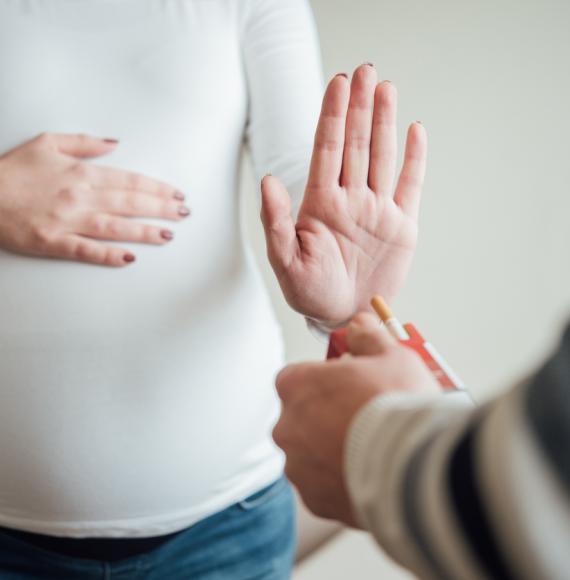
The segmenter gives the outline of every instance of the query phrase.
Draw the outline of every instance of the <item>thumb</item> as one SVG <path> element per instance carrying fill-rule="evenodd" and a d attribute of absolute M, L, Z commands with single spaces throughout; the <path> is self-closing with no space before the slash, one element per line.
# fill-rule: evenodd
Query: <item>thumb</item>
<path fill-rule="evenodd" d="M 393 338 L 374 314 L 362 312 L 354 316 L 347 328 L 346 342 L 351 354 L 356 355 L 379 355 L 385 352 L 396 344 Z"/>
<path fill-rule="evenodd" d="M 267 251 L 270 262 L 276 273 L 288 268 L 294 258 L 298 245 L 295 227 L 291 215 L 291 199 L 284 185 L 276 178 L 270 175 L 266 175 L 261 182 L 262 201 L 261 216 L 266 238 Z"/>
<path fill-rule="evenodd" d="M 107 154 L 114 150 L 119 142 L 115 139 L 107 139 L 95 137 L 83 134 L 54 134 L 52 137 L 56 147 L 59 152 L 65 154 L 78 158 L 89 158 L 96 157 Z"/>

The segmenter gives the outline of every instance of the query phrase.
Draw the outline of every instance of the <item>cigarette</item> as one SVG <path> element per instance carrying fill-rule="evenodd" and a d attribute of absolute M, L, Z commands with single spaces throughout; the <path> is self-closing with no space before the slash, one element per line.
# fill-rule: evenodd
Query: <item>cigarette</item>
<path fill-rule="evenodd" d="M 465 386 L 458 376 L 431 343 L 427 342 L 412 325 L 407 325 L 411 332 L 415 333 L 413 339 L 410 335 L 394 315 L 382 297 L 377 295 L 372 298 L 371 305 L 394 338 L 399 341 L 410 341 L 406 344 L 414 349 L 422 358 L 425 363 L 444 389 L 448 389 L 465 390 Z"/>
<path fill-rule="evenodd" d="M 398 340 L 409 340 L 409 336 L 403 326 L 393 314 L 391 310 L 382 297 L 376 294 L 371 301 L 371 305 L 394 338 Z"/>

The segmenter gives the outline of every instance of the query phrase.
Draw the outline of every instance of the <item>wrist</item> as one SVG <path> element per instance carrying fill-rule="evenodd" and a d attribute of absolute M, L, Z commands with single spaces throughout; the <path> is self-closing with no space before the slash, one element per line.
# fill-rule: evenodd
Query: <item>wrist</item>
<path fill-rule="evenodd" d="M 332 332 L 347 325 L 350 321 L 350 318 L 337 324 L 333 324 L 309 317 L 305 315 L 305 320 L 308 328 L 311 333 L 318 340 L 325 343 L 329 341 L 330 335 Z"/>

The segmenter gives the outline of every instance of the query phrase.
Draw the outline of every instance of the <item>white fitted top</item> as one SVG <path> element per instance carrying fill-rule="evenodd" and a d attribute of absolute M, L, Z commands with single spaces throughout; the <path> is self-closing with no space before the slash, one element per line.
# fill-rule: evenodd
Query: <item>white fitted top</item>
<path fill-rule="evenodd" d="M 322 90 L 316 35 L 307 0 L 0 0 L 0 153 L 43 132 L 78 132 L 121 139 L 116 152 L 95 162 L 138 171 L 171 183 L 185 193 L 194 216 L 174 226 L 176 239 L 165 247 L 136 246 L 137 263 L 121 270 L 61 261 L 29 258 L 0 251 L 0 525 L 60 537 L 129 537 L 159 535 L 179 530 L 243 498 L 279 476 L 283 463 L 269 436 L 278 408 L 273 387 L 274 376 L 282 361 L 282 339 L 265 290 L 241 231 L 237 173 L 244 136 L 250 144 L 257 177 L 269 172 L 281 177 L 294 195 L 302 194 Z"/>

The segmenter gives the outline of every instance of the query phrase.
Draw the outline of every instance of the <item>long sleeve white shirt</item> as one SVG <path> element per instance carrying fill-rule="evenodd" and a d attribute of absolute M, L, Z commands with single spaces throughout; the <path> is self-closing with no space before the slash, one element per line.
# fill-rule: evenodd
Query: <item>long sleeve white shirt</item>
<path fill-rule="evenodd" d="M 306 0 L 0 0 L 0 154 L 42 132 L 78 132 L 121 139 L 117 151 L 95 163 L 141 172 L 173 184 L 186 194 L 194 216 L 175 226 L 175 240 L 166 247 L 136 246 L 137 263 L 121 270 L 19 256 L 0 250 L 0 526 L 53 535 L 81 537 L 129 537 L 159 535 L 179 530 L 235 502 L 279 476 L 283 459 L 269 439 L 278 408 L 273 388 L 274 374 L 282 363 L 282 339 L 269 300 L 242 232 L 237 188 L 240 154 L 245 139 L 250 146 L 257 178 L 268 172 L 280 176 L 295 197 L 302 195 L 322 91 L 319 57 L 313 20 Z"/>

